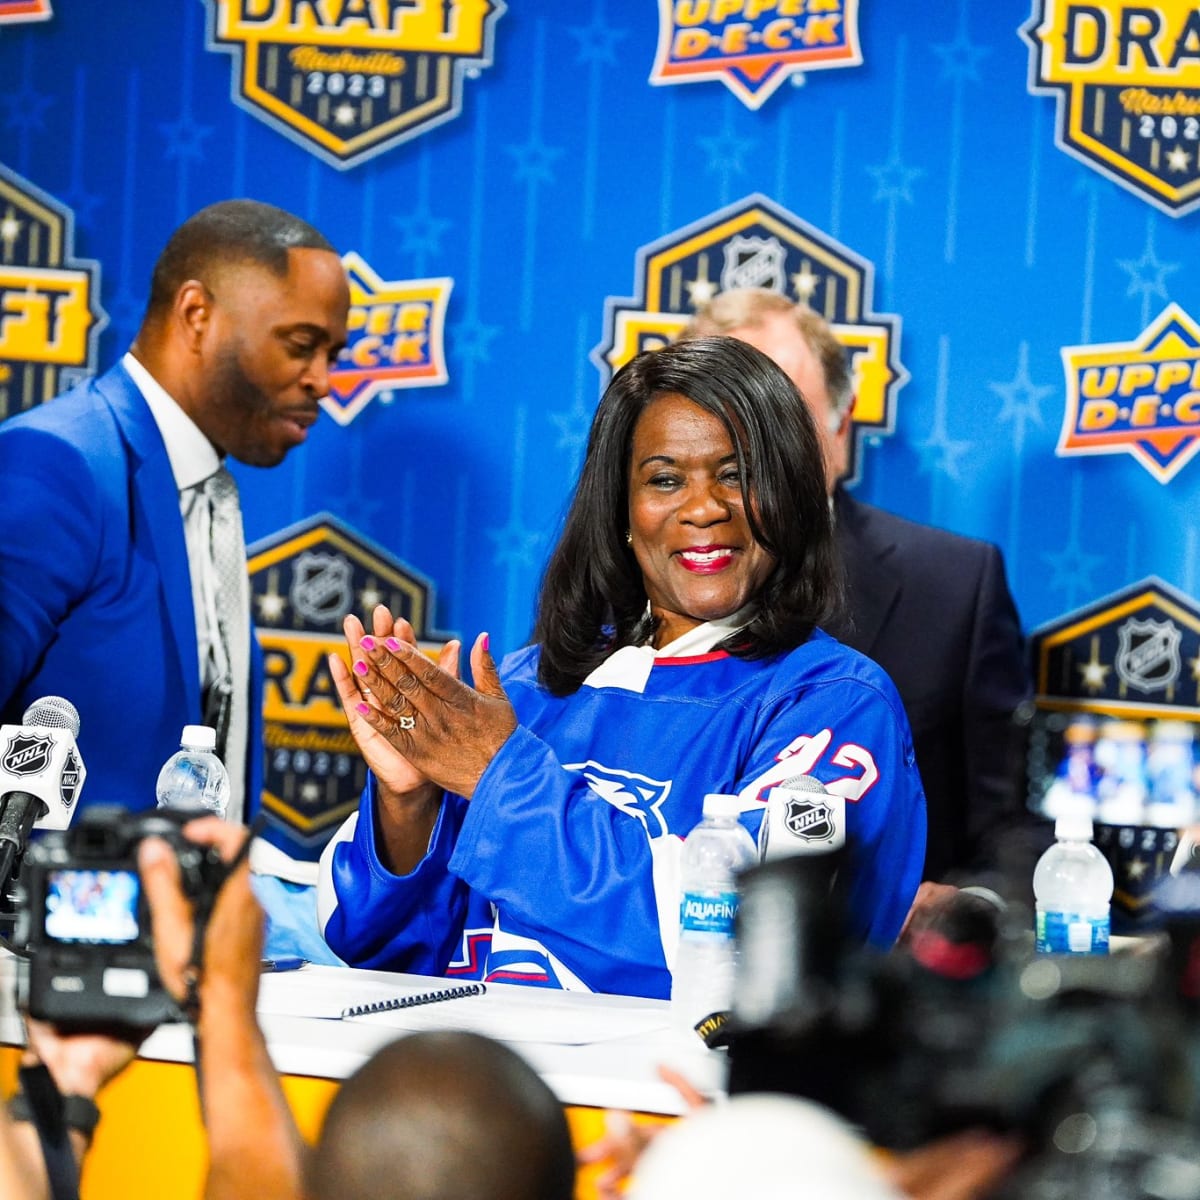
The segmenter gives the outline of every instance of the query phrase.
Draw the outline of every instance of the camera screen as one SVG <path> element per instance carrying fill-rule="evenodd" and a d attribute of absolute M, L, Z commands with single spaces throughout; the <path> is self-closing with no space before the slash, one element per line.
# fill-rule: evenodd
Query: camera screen
<path fill-rule="evenodd" d="M 83 943 L 127 943 L 137 939 L 139 931 L 137 912 L 140 885 L 136 872 L 119 869 L 64 869 L 48 871 L 45 902 L 44 930 L 47 937 L 60 942 Z"/>

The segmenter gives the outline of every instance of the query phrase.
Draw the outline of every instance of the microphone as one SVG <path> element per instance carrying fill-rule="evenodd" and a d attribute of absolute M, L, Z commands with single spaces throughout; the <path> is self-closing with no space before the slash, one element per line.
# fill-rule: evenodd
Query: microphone
<path fill-rule="evenodd" d="M 47 696 L 32 703 L 25 712 L 20 725 L 0 725 L 0 896 L 6 891 L 13 863 L 20 858 L 33 828 L 61 830 L 69 825 L 87 773 L 76 746 L 80 718 L 73 704 L 59 696 Z"/>
<path fill-rule="evenodd" d="M 763 861 L 799 854 L 807 855 L 822 854 L 839 850 L 846 844 L 845 798 L 830 793 L 822 782 L 808 774 L 780 781 L 768 788 L 767 805 L 759 838 L 760 854 Z"/>

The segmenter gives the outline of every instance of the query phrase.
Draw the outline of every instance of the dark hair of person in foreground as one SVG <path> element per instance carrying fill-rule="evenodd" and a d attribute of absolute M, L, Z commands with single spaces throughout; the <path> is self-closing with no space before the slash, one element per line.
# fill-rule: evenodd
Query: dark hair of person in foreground
<path fill-rule="evenodd" d="M 575 1161 L 565 1112 L 549 1088 L 519 1054 L 489 1038 L 465 1032 L 423 1032 L 403 1037 L 381 1049 L 345 1083 L 333 1100 L 306 1172 L 307 1195 L 313 1200 L 555 1200 L 573 1200 Z"/>
<path fill-rule="evenodd" d="M 819 435 L 807 407 L 788 378 L 768 357 L 737 339 L 719 336 L 695 339 L 640 353 L 616 374 L 603 395 L 591 428 L 584 465 L 558 542 L 543 579 L 533 640 L 542 646 L 538 679 L 555 695 L 571 694 L 614 649 L 644 641 L 649 631 L 646 620 L 647 597 L 640 570 L 624 535 L 629 527 L 629 472 L 634 429 L 643 411 L 659 395 L 680 394 L 722 421 L 735 447 L 750 527 L 757 541 L 776 557 L 776 566 L 758 595 L 755 616 L 723 648 L 740 657 L 763 658 L 798 647 L 841 606 L 841 589 Z"/>

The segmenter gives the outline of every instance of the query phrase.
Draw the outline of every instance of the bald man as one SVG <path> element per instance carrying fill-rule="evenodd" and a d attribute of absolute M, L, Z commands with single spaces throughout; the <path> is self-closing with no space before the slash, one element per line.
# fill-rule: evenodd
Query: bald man
<path fill-rule="evenodd" d="M 824 442 L 827 487 L 835 513 L 837 540 L 846 573 L 848 620 L 830 633 L 877 661 L 895 682 L 912 726 L 915 752 L 927 800 L 928 834 L 924 880 L 977 880 L 994 874 L 1021 875 L 1031 868 L 1048 836 L 1026 811 L 1013 782 L 1011 758 L 1011 715 L 1030 690 L 1020 623 L 997 546 L 901 518 L 856 500 L 839 484 L 848 469 L 854 395 L 846 354 L 828 324 L 816 313 L 768 289 L 744 288 L 721 293 L 696 315 L 683 336 L 725 334 L 744 340 L 772 358 L 792 380 L 814 414 Z"/>
<path fill-rule="evenodd" d="M 571 1200 L 574 1194 L 575 1162 L 565 1114 L 555 1095 L 523 1059 L 502 1044 L 480 1035 L 460 1032 L 426 1032 L 406 1036 L 380 1050 L 344 1084 L 331 1105 L 306 1175 L 309 1200 L 557 1200 Z"/>

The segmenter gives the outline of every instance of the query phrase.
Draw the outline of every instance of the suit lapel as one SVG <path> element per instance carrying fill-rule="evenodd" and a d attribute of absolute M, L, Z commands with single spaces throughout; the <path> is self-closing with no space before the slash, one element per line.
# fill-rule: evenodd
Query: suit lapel
<path fill-rule="evenodd" d="M 99 380 L 98 387 L 109 404 L 132 451 L 130 463 L 132 542 L 151 554 L 157 564 L 161 594 L 171 628 L 188 712 L 200 713 L 200 686 L 198 674 L 198 652 L 189 566 L 175 480 L 161 435 L 145 400 L 125 370 L 118 366 Z"/>
<path fill-rule="evenodd" d="M 844 640 L 853 647 L 869 655 L 889 613 L 897 601 L 902 585 L 894 563 L 895 541 L 887 537 L 872 518 L 872 510 L 853 499 L 840 487 L 835 494 L 836 534 L 846 573 L 850 611 L 853 616 L 853 631 Z"/>

